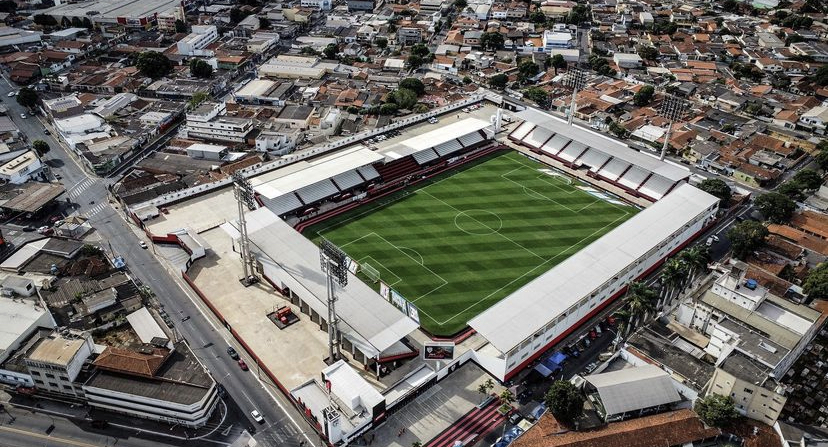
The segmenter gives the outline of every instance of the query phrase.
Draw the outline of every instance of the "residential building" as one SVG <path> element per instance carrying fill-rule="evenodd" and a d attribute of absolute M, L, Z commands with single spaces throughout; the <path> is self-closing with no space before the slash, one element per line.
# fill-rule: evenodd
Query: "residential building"
<path fill-rule="evenodd" d="M 157 14 L 157 27 L 160 32 L 171 34 L 176 33 L 176 21 L 186 22 L 186 17 L 184 9 L 181 5 L 176 5 L 163 12 Z"/>
<path fill-rule="evenodd" d="M 28 341 L 41 329 L 50 334 L 56 323 L 51 314 L 45 306 L 41 305 L 40 298 L 36 295 L 31 298 L 22 298 L 11 296 L 0 296 L 0 382 L 16 386 L 34 387 L 34 382 L 29 374 L 21 357 L 27 351 L 24 347 Z M 7 276 L 7 278 L 19 278 L 16 276 Z M 13 361 L 13 357 L 17 357 L 17 361 Z"/>
<path fill-rule="evenodd" d="M 399 26 L 397 33 L 397 43 L 403 45 L 411 45 L 422 42 L 423 37 L 423 33 L 421 28 L 413 26 Z"/>
<path fill-rule="evenodd" d="M 95 350 L 94 343 L 90 335 L 85 333 L 68 332 L 70 333 L 55 333 L 50 336 L 39 341 L 25 359 L 25 363 L 29 373 L 33 380 L 36 388 L 44 392 L 70 395 L 76 397 L 83 397 L 82 387 L 76 381 L 86 361 Z"/>
<path fill-rule="evenodd" d="M 84 110 L 82 102 L 78 99 L 77 95 L 71 95 L 52 99 L 45 99 L 42 101 L 46 111 L 53 120 L 65 118 L 82 114 Z"/>
<path fill-rule="evenodd" d="M 800 117 L 798 123 L 800 126 L 808 128 L 820 133 L 825 133 L 828 122 L 828 107 L 824 106 L 816 106 L 803 113 Z"/>
<path fill-rule="evenodd" d="M 315 10 L 326 11 L 331 10 L 333 1 L 329 0 L 300 0 L 300 5 L 304 8 L 317 9 Z"/>
<path fill-rule="evenodd" d="M 34 151 L 28 151 L 23 154 L 1 165 L 0 166 L 0 180 L 17 185 L 22 184 L 42 174 L 43 165 L 40 159 Z"/>
<path fill-rule="evenodd" d="M 253 120 L 248 118 L 226 117 L 226 103 L 203 103 L 194 110 L 187 113 L 184 131 L 188 138 L 198 138 L 206 140 L 234 142 L 238 143 L 245 142 L 247 136 L 253 128 Z"/>
<path fill-rule="evenodd" d="M 643 61 L 641 57 L 637 54 L 633 53 L 615 53 L 613 56 L 613 60 L 618 67 L 624 69 L 630 69 L 639 68 L 643 65 Z"/>
<path fill-rule="evenodd" d="M 371 12 L 375 10 L 377 6 L 381 5 L 384 2 L 375 0 L 347 0 L 347 4 L 348 10 L 353 12 L 358 11 L 362 11 Z"/>
<path fill-rule="evenodd" d="M 547 30 L 543 33 L 542 41 L 545 52 L 558 48 L 570 48 L 572 39 L 572 35 L 567 32 L 558 32 Z"/>
<path fill-rule="evenodd" d="M 196 158 L 220 161 L 221 160 L 228 155 L 229 150 L 228 146 L 199 143 L 195 143 L 187 147 L 187 155 L 192 158 Z"/>
<path fill-rule="evenodd" d="M 301 134 L 298 129 L 290 129 L 285 125 L 280 126 L 276 126 L 272 129 L 264 130 L 257 135 L 255 142 L 256 150 L 260 152 L 267 152 L 276 155 L 284 155 L 291 152 L 295 148 Z"/>
<path fill-rule="evenodd" d="M 207 46 L 214 42 L 218 39 L 218 32 L 216 25 L 193 25 L 191 29 L 191 33 L 176 43 L 179 54 L 189 56 L 213 56 L 214 52 L 208 50 L 204 50 Z"/>

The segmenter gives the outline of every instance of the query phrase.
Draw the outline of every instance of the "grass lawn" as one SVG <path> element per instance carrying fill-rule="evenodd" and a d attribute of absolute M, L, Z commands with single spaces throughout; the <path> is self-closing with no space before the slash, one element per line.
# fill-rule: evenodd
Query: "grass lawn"
<path fill-rule="evenodd" d="M 609 197 L 599 197 L 601 193 L 588 186 L 561 174 L 516 152 L 505 152 L 436 177 L 429 183 L 389 196 L 309 228 L 306 234 L 313 239 L 323 236 L 339 245 L 357 262 L 369 264 L 379 271 L 381 279 L 418 307 L 422 327 L 435 335 L 449 336 L 463 330 L 470 319 L 595 240 L 636 213 L 636 208 Z"/>

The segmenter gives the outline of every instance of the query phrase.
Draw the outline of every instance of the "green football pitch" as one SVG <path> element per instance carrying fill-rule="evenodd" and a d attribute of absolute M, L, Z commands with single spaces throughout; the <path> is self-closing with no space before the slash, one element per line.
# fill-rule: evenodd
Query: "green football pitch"
<path fill-rule="evenodd" d="M 407 190 L 401 191 L 309 228 L 306 234 L 315 240 L 322 236 L 339 245 L 350 257 L 361 265 L 367 264 L 379 272 L 380 279 L 417 306 L 422 327 L 434 335 L 449 336 L 464 329 L 470 319 L 567 258 L 635 214 L 637 209 L 559 173 L 516 152 L 502 152 L 495 155 L 460 167 Z M 363 280 L 380 288 L 378 284 L 361 275 Z"/>

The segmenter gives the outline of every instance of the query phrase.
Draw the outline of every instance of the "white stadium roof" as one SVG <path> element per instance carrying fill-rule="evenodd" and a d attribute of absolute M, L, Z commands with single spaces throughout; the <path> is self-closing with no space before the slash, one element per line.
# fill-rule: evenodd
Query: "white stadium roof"
<path fill-rule="evenodd" d="M 614 415 L 677 402 L 682 399 L 673 385 L 669 374 L 656 366 L 647 364 L 639 367 L 627 368 L 611 372 L 587 376 L 585 380 L 595 387 L 598 392 L 607 415 Z"/>
<path fill-rule="evenodd" d="M 471 320 L 469 324 L 502 353 L 508 352 L 540 330 L 583 298 L 588 296 L 658 244 L 667 239 L 692 219 L 717 203 L 718 199 L 688 184 L 681 184 L 665 197 L 617 227 Z"/>
<path fill-rule="evenodd" d="M 467 118 L 419 135 L 415 136 L 381 151 L 385 154 L 386 159 L 395 160 L 422 151 L 426 150 L 479 131 L 491 126 L 491 124 L 484 120 L 476 118 Z"/>
<path fill-rule="evenodd" d="M 269 199 L 273 199 L 300 189 L 331 178 L 339 174 L 382 160 L 382 156 L 363 146 L 357 146 L 308 162 L 302 161 L 251 179 L 251 183 L 257 193 Z"/>
<path fill-rule="evenodd" d="M 252 245 L 251 250 L 265 257 L 262 261 L 266 273 L 278 275 L 274 280 L 281 280 L 314 309 L 319 315 L 327 315 L 327 298 L 326 279 L 319 266 L 319 251 L 317 246 L 298 232 L 267 208 L 261 208 L 247 214 L 247 226 Z M 350 273 L 347 287 L 337 289 L 337 312 L 341 320 L 340 330 L 365 353 L 374 356 L 387 349 L 416 329 L 419 325 L 400 311 L 369 286 Z M 224 223 L 223 228 L 233 235 L 236 230 Z"/>

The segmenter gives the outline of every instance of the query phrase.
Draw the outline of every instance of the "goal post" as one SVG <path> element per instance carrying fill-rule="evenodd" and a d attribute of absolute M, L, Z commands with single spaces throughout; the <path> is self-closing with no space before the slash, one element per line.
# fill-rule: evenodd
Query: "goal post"
<path fill-rule="evenodd" d="M 367 263 L 361 263 L 360 266 L 360 271 L 369 279 L 374 283 L 377 283 L 380 279 L 380 272 L 374 267 Z"/>

